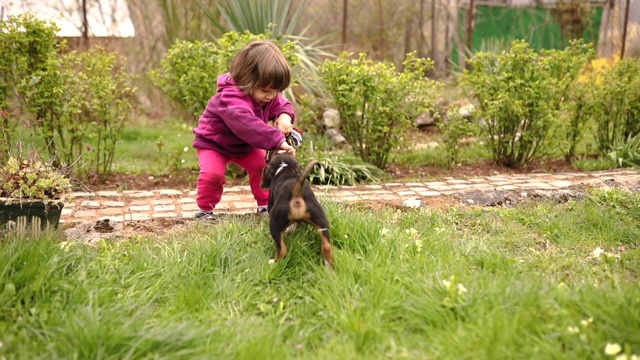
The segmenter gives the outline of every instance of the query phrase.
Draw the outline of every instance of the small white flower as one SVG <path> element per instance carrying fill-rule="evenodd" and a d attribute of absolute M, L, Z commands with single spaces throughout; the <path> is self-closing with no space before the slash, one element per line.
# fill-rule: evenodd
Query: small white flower
<path fill-rule="evenodd" d="M 390 230 L 386 228 L 384 228 L 380 230 L 380 235 L 384 236 L 390 233 Z"/>
<path fill-rule="evenodd" d="M 607 343 L 604 351 L 606 355 L 613 356 L 619 354 L 622 349 L 620 345 L 616 343 Z"/>
<path fill-rule="evenodd" d="M 447 280 L 442 280 L 443 285 L 448 289 L 450 288 L 451 284 L 451 282 Z"/>
<path fill-rule="evenodd" d="M 413 228 L 409 229 L 406 229 L 405 231 L 406 233 L 411 235 L 413 236 L 418 234 L 417 230 Z"/>
<path fill-rule="evenodd" d="M 578 327 L 573 326 L 569 326 L 567 329 L 568 332 L 572 334 L 576 334 L 580 332 L 579 331 Z"/>
<path fill-rule="evenodd" d="M 187 152 L 189 148 L 188 147 L 184 147 L 183 150 L 185 152 Z"/>
<path fill-rule="evenodd" d="M 467 290 L 464 286 L 463 284 L 458 284 L 458 292 L 460 295 L 467 292 Z"/>
<path fill-rule="evenodd" d="M 183 160 L 182 158 L 181 163 L 184 164 L 185 162 L 184 158 Z"/>
<path fill-rule="evenodd" d="M 629 357 L 625 354 L 620 354 L 615 357 L 615 360 L 629 360 Z"/>
<path fill-rule="evenodd" d="M 598 257 L 606 252 L 605 251 L 603 248 L 599 247 L 597 247 L 592 253 L 592 254 L 594 257 Z"/>
<path fill-rule="evenodd" d="M 587 327 L 588 326 L 592 323 L 593 323 L 593 318 L 589 318 L 587 319 L 581 320 L 580 323 L 583 327 Z"/>

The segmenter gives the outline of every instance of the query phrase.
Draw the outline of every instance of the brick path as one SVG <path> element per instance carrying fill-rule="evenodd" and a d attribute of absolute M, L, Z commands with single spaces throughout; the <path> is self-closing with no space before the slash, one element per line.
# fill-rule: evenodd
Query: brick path
<path fill-rule="evenodd" d="M 557 190 L 577 185 L 599 187 L 607 186 L 613 183 L 630 183 L 640 186 L 640 171 L 630 171 L 626 170 L 580 173 L 501 175 L 460 179 L 448 178 L 437 181 L 402 183 L 388 183 L 376 185 L 346 186 L 314 186 L 315 194 L 321 199 L 325 197 L 348 203 L 365 201 L 393 203 L 398 204 L 407 199 L 422 199 L 441 196 L 449 196 L 469 190 Z M 94 193 L 82 192 L 73 193 L 63 208 L 61 222 L 90 222 L 102 219 L 113 221 L 135 221 L 162 218 L 191 218 L 198 210 L 195 200 L 195 191 L 185 191 L 170 189 L 158 189 L 145 191 L 99 191 Z M 233 186 L 226 187 L 221 201 L 215 211 L 223 213 L 250 213 L 255 211 L 256 205 L 248 186 Z"/>

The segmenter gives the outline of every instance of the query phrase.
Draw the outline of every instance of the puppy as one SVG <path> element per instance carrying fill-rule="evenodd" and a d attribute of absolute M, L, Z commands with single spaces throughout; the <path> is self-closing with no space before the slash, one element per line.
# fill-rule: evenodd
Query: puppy
<path fill-rule="evenodd" d="M 314 160 L 308 163 L 303 172 L 297 160 L 291 155 L 286 153 L 278 153 L 271 157 L 263 172 L 262 181 L 262 188 L 270 188 L 270 193 L 268 207 L 270 232 L 275 242 L 276 252 L 275 258 L 269 262 L 274 263 L 286 256 L 288 252 L 284 240 L 284 233 L 287 228 L 294 223 L 302 221 L 311 224 L 320 233 L 321 243 L 321 250 L 325 266 L 331 269 L 333 265 L 333 256 L 329 233 L 329 222 L 323 209 L 314 194 L 309 184 L 306 180 L 311 170 L 318 162 Z"/>

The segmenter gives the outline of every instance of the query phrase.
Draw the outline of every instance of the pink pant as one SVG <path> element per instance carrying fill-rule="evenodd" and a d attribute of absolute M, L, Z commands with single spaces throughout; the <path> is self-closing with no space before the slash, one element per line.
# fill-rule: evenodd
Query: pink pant
<path fill-rule="evenodd" d="M 252 193 L 257 202 L 258 207 L 268 205 L 269 191 L 261 189 L 261 178 L 263 170 L 266 165 L 265 158 L 265 151 L 255 148 L 248 154 L 241 157 L 227 157 L 213 150 L 201 149 L 197 149 L 200 170 L 197 182 L 197 193 L 196 202 L 200 209 L 207 211 L 214 209 L 220 200 L 223 192 L 223 186 L 227 180 L 225 176 L 227 164 L 233 162 L 246 170 L 249 176 L 249 182 Z"/>

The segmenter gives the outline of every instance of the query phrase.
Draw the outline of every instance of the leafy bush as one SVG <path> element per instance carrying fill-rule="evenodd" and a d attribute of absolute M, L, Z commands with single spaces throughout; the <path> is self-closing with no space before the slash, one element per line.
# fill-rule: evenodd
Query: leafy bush
<path fill-rule="evenodd" d="M 231 32 L 225 34 L 215 42 L 186 41 L 178 40 L 167 52 L 161 62 L 159 68 L 150 72 L 149 77 L 153 84 L 186 110 L 196 120 L 201 115 L 209 100 L 216 92 L 218 76 L 229 71 L 229 64 L 237 52 L 244 46 L 252 41 L 269 39 L 269 34 L 254 35 L 248 32 L 241 33 Z M 296 65 L 298 61 L 293 43 L 278 43 L 291 67 Z"/>
<path fill-rule="evenodd" d="M 85 102 L 82 114 L 76 116 L 77 120 L 67 124 L 67 128 L 73 127 L 74 122 L 83 121 L 90 123 L 88 136 L 93 140 L 94 147 L 90 149 L 93 156 L 89 158 L 87 162 L 92 170 L 101 176 L 108 173 L 112 168 L 116 146 L 126 121 L 132 110 L 131 98 L 135 90 L 133 83 L 134 76 L 124 70 L 125 58 L 118 58 L 115 53 L 110 53 L 99 47 L 97 47 L 79 55 L 81 67 L 76 75 L 81 75 L 86 78 Z M 81 147 L 81 143 L 77 143 L 77 147 Z"/>
<path fill-rule="evenodd" d="M 385 63 L 375 63 L 362 54 L 356 59 L 350 59 L 351 54 L 343 52 L 338 59 L 325 61 L 319 68 L 320 75 L 332 96 L 341 118 L 343 134 L 361 159 L 382 169 L 386 166 L 390 153 L 402 144 L 405 132 L 413 126 L 413 120 L 421 113 L 428 111 L 434 107 L 434 102 L 440 83 L 425 79 L 425 72 L 433 66 L 433 61 L 425 59 L 416 59 L 414 54 L 409 54 L 403 64 L 405 69 L 399 73 L 393 64 Z"/>
<path fill-rule="evenodd" d="M 479 104 L 479 115 L 485 122 L 482 130 L 496 162 L 507 167 L 521 167 L 539 155 L 543 147 L 551 138 L 554 130 L 562 129 L 561 124 L 557 121 L 564 96 L 580 71 L 590 54 L 590 47 L 580 42 L 574 42 L 565 50 L 543 50 L 538 54 L 524 41 L 518 40 L 513 42 L 510 50 L 499 54 L 478 52 L 469 61 L 472 70 L 465 70 L 460 82 L 465 88 L 470 90 Z"/>
<path fill-rule="evenodd" d="M 612 151 L 616 151 L 640 133 L 640 60 L 632 58 L 626 58 L 616 63 L 610 67 L 603 70 L 597 79 L 592 85 L 595 90 L 593 96 L 593 107 L 591 115 L 596 122 L 597 132 L 596 140 L 601 154 L 606 155 Z"/>
<path fill-rule="evenodd" d="M 60 29 L 54 24 L 37 18 L 31 13 L 25 13 L 17 16 L 9 16 L 6 21 L 0 21 L 0 72 L 0 109 L 9 110 L 6 116 L 2 116 L 2 129 L 4 146 L 13 144 L 14 134 L 20 121 L 20 111 L 15 112 L 16 116 L 7 116 L 15 111 L 16 104 L 22 97 L 17 88 L 20 83 L 35 72 L 46 68 L 46 63 L 57 55 L 58 48 L 64 47 L 64 43 L 57 43 L 56 34 Z"/>
<path fill-rule="evenodd" d="M 54 165 L 63 163 L 74 164 L 77 171 L 94 171 L 101 175 L 110 171 L 117 137 L 132 108 L 130 97 L 134 90 L 131 85 L 132 75 L 125 72 L 121 62 L 114 54 L 97 47 L 81 54 L 74 52 L 62 54 L 64 43 L 58 43 L 56 37 L 58 28 L 55 24 L 40 20 L 27 13 L 0 23 L 0 48 L 4 56 L 0 59 L 0 76 L 5 81 L 0 89 L 0 109 L 5 109 L 5 115 L 12 113 L 7 110 L 18 105 L 23 109 L 15 116 L 2 116 L 3 139 L 0 150 L 11 148 L 15 131 L 21 126 L 31 131 L 36 139 L 41 139 L 41 153 L 47 152 Z M 93 143 L 94 157 L 80 160 L 89 148 L 88 143 Z M 20 124 L 25 117 L 30 121 Z"/>
<path fill-rule="evenodd" d="M 84 53 L 73 52 L 48 59 L 43 69 L 36 71 L 21 82 L 19 88 L 25 106 L 31 114 L 37 114 L 37 121 L 31 131 L 45 139 L 47 152 L 57 161 L 71 164 L 82 158 L 76 169 L 80 171 L 93 171 L 101 176 L 109 172 L 112 165 L 116 142 L 126 119 L 132 109 L 130 100 L 134 90 L 131 84 L 133 76 L 125 71 L 122 64 L 116 57 L 115 53 L 110 53 L 97 46 Z M 93 147 L 86 145 L 93 142 Z"/>
<path fill-rule="evenodd" d="M 573 160 L 576 154 L 576 150 L 579 143 L 586 135 L 595 135 L 594 124 L 595 126 L 595 118 L 594 114 L 598 95 L 598 89 L 601 85 L 602 81 L 602 72 L 612 67 L 619 60 L 604 58 L 594 58 L 586 63 L 574 85 L 568 90 L 566 105 L 563 110 L 566 118 L 565 122 L 567 125 L 566 140 L 567 146 L 564 152 L 565 160 Z"/>

